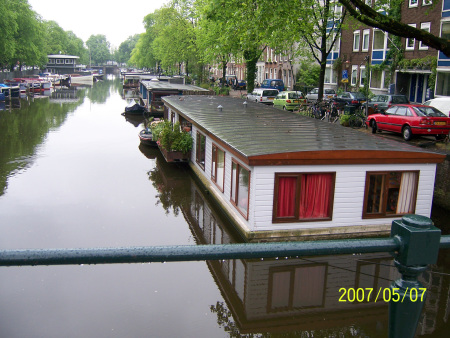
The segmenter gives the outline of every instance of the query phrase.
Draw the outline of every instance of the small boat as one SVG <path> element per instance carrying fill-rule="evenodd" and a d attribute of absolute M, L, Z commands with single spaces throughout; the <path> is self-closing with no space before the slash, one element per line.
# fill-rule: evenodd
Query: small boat
<path fill-rule="evenodd" d="M 131 101 L 127 106 L 125 109 L 125 113 L 128 114 L 132 114 L 143 115 L 146 111 L 146 110 L 145 106 L 143 106 L 134 101 Z"/>
<path fill-rule="evenodd" d="M 157 142 L 153 140 L 152 133 L 150 128 L 146 128 L 142 130 L 141 130 L 139 134 L 139 138 L 142 145 L 143 144 L 151 146 L 157 146 Z"/>

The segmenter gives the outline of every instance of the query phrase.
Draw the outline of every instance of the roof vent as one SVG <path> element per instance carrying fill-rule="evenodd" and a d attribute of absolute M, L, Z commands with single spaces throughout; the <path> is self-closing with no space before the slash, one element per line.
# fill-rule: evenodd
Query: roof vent
<path fill-rule="evenodd" d="M 222 111 L 223 107 L 220 105 L 216 108 L 220 111 Z"/>
<path fill-rule="evenodd" d="M 247 103 L 248 105 L 247 101 L 245 101 L 243 102 L 244 108 L 247 108 Z"/>

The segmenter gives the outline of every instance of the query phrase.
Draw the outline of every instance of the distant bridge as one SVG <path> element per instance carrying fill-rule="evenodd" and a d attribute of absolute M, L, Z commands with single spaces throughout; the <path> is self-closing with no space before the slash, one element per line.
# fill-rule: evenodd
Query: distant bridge
<path fill-rule="evenodd" d="M 117 74 L 120 72 L 120 68 L 116 65 L 102 65 L 100 66 L 93 66 L 90 68 L 100 71 L 101 69 L 102 73 L 103 74 Z"/>

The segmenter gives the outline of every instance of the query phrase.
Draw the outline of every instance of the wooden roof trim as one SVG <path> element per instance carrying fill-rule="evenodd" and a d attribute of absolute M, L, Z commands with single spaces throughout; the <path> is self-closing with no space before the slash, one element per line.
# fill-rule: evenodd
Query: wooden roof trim
<path fill-rule="evenodd" d="M 446 156 L 441 154 L 427 152 L 379 151 L 343 150 L 326 150 L 322 151 L 313 151 L 295 152 L 271 154 L 255 156 L 250 156 L 248 159 L 250 166 L 273 165 L 307 165 L 314 164 L 318 165 L 333 164 L 389 164 L 412 163 L 439 163 L 443 162 Z"/>

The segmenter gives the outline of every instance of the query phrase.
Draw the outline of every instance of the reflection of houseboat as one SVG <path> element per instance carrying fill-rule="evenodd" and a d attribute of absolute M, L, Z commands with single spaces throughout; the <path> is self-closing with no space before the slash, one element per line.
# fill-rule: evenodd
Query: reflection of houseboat
<path fill-rule="evenodd" d="M 281 111 L 255 103 L 243 104 L 243 100 L 226 97 L 201 96 L 184 96 L 181 101 L 178 96 L 162 97 L 171 120 L 191 123 L 194 145 L 190 160 L 191 167 L 248 240 L 314 239 L 326 236 L 346 238 L 386 234 L 390 231 L 391 222 L 405 214 L 413 213 L 430 217 L 436 164 L 444 160 L 445 156 L 418 148 L 321 121 Z"/>
<path fill-rule="evenodd" d="M 230 326 L 236 326 L 240 334 L 270 332 L 314 331 L 320 336 L 320 331 L 326 328 L 329 334 L 338 330 L 343 333 L 356 327 L 368 336 L 387 331 L 388 305 L 382 298 L 375 302 L 375 294 L 369 303 L 348 302 L 339 301 L 343 295 L 343 289 L 352 290 L 371 288 L 375 290 L 389 287 L 390 283 L 400 277 L 393 264 L 391 255 L 386 254 L 365 254 L 356 256 L 352 255 L 291 258 L 280 257 L 276 259 L 232 259 L 206 262 L 226 302 L 226 307 L 223 303 L 212 304 L 211 308 L 213 312 L 230 312 L 233 317 L 227 316 Z M 240 240 L 231 230 L 222 214 L 215 209 L 212 201 L 195 182 L 191 181 L 191 199 L 189 207 L 182 210 L 197 244 L 222 244 L 235 243 Z"/>
<path fill-rule="evenodd" d="M 140 82 L 139 92 L 141 100 L 148 111 L 154 116 L 162 117 L 164 113 L 164 105 L 162 101 L 162 96 L 175 95 L 213 95 L 212 91 L 197 86 L 161 81 L 150 80 Z"/>

